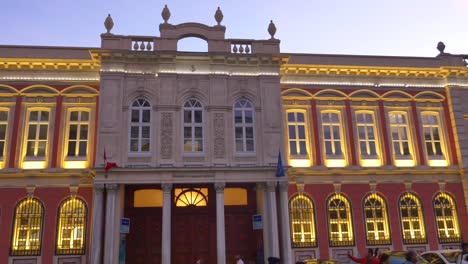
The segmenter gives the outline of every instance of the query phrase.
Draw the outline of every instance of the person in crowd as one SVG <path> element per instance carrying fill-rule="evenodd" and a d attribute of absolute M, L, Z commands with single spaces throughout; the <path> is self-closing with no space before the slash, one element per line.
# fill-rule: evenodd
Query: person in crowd
<path fill-rule="evenodd" d="M 382 264 L 390 264 L 390 256 L 388 254 L 384 253 L 382 253 L 379 257 L 379 263 Z"/>
<path fill-rule="evenodd" d="M 372 249 L 368 249 L 368 252 L 366 256 L 362 258 L 358 258 L 348 254 L 348 258 L 349 258 L 355 262 L 361 264 L 379 264 L 379 260 L 378 258 L 374 256 L 374 252 Z"/>
<path fill-rule="evenodd" d="M 240 255 L 235 255 L 236 264 L 244 264 L 244 262 L 241 257 Z"/>
<path fill-rule="evenodd" d="M 406 252 L 405 257 L 406 261 L 402 264 L 416 264 L 418 262 L 417 259 L 417 255 L 415 251 L 411 250 L 410 250 Z"/>

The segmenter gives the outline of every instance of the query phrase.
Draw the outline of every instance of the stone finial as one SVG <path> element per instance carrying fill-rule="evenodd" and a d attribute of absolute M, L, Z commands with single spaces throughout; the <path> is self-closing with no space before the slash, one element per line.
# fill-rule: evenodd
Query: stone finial
<path fill-rule="evenodd" d="M 164 7 L 162 12 L 161 15 L 163 19 L 165 24 L 169 23 L 167 22 L 169 19 L 171 15 L 169 8 L 168 8 L 166 4 L 165 7 Z"/>
<path fill-rule="evenodd" d="M 107 18 L 105 20 L 104 24 L 107 31 L 106 34 L 111 34 L 110 32 L 112 29 L 114 25 L 113 19 L 112 18 L 110 14 L 108 14 Z"/>
<path fill-rule="evenodd" d="M 441 54 L 443 54 L 445 49 L 445 45 L 444 43 L 440 41 L 439 43 L 438 41 L 437 48 Z"/>
<path fill-rule="evenodd" d="M 274 39 L 274 34 L 275 36 L 276 30 L 277 30 L 275 25 L 271 19 L 269 26 L 268 27 L 268 31 L 271 36 L 271 39 Z"/>
<path fill-rule="evenodd" d="M 220 7 L 218 7 L 216 11 L 214 16 L 216 21 L 218 24 L 218 26 L 222 25 L 220 24 L 223 19 L 224 16 L 223 15 L 222 10 L 221 12 Z"/>

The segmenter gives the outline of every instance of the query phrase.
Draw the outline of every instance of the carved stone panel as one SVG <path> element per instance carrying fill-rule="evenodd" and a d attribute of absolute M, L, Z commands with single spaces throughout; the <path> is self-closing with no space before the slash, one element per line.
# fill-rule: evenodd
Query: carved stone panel
<path fill-rule="evenodd" d="M 217 158 L 224 158 L 225 154 L 225 120 L 224 113 L 214 113 L 214 123 L 213 121 L 214 129 L 214 157 Z"/>
<path fill-rule="evenodd" d="M 161 157 L 164 159 L 169 159 L 172 157 L 173 135 L 173 113 L 166 112 L 162 112 L 161 115 Z"/>

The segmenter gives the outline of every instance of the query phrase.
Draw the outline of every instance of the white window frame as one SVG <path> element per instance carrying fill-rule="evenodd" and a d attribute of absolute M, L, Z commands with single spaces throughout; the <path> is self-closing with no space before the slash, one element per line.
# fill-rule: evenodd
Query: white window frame
<path fill-rule="evenodd" d="M 91 132 L 90 134 L 91 128 L 91 109 L 73 108 L 69 108 L 67 116 L 67 134 L 65 135 L 66 141 L 66 146 L 64 150 L 65 151 L 64 156 L 66 160 L 87 160 L 89 155 L 90 139 Z M 80 142 L 86 142 L 86 153 L 83 157 L 79 155 L 80 147 Z M 75 149 L 75 155 L 68 155 L 70 141 L 76 142 Z M 77 127 L 76 138 L 71 140 L 70 135 L 71 125 L 76 125 Z M 87 135 L 85 140 L 81 138 L 81 131 L 83 126 L 87 125 Z M 71 116 L 73 112 L 78 112 L 78 120 L 72 121 Z M 82 118 L 85 111 L 88 115 L 88 120 L 83 122 Z"/>
<path fill-rule="evenodd" d="M 205 148 L 204 143 L 204 125 L 203 127 L 204 115 L 203 106 L 200 101 L 194 98 L 191 98 L 184 102 L 182 113 L 182 121 L 183 125 L 182 136 L 183 140 L 182 144 L 183 152 L 186 153 L 192 153 L 194 154 L 199 153 L 203 153 Z M 201 111 L 201 122 L 195 122 L 195 115 L 196 111 Z M 185 122 L 185 113 L 190 111 L 191 121 L 189 122 Z M 185 128 L 190 128 L 191 136 L 186 138 L 185 135 Z M 195 132 L 197 129 L 201 129 L 201 137 L 195 137 Z M 186 141 L 190 143 L 190 150 L 185 150 L 185 145 Z M 200 150 L 197 150 L 197 141 L 201 143 Z"/>
<path fill-rule="evenodd" d="M 440 112 L 434 111 L 421 111 L 420 115 L 422 132 L 421 136 L 423 141 L 424 150 L 427 159 L 430 166 L 438 166 L 436 165 L 447 166 L 448 164 L 447 149 L 444 132 L 443 125 L 441 117 Z M 426 139 L 426 132 L 425 134 L 426 129 L 432 129 L 437 128 L 439 135 L 439 140 L 434 139 L 433 130 L 430 131 L 430 139 Z M 436 144 L 439 144 L 440 149 L 441 153 L 437 154 L 430 155 L 427 146 L 428 142 L 434 150 L 436 148 Z M 435 117 L 437 124 L 429 124 L 424 121 L 426 121 L 425 116 L 431 116 Z"/>
<path fill-rule="evenodd" d="M 309 159 L 310 153 L 309 138 L 310 138 L 308 122 L 307 121 L 309 120 L 307 111 L 300 109 L 290 109 L 286 111 L 286 122 L 287 126 L 286 130 L 288 142 L 288 146 L 289 154 L 291 159 Z M 295 132 L 296 138 L 291 138 L 289 127 L 293 126 Z M 300 133 L 299 132 L 300 127 L 303 127 L 304 131 L 304 139 L 299 138 Z M 291 144 L 295 144 L 297 154 L 293 154 L 291 151 Z M 298 121 L 298 114 L 302 114 L 304 118 L 304 121 Z M 306 154 L 301 154 L 302 149 L 301 144 L 303 142 Z M 289 116 L 291 113 L 294 117 L 294 121 L 289 121 Z"/>
<path fill-rule="evenodd" d="M 2 112 L 6 113 L 6 120 L 0 120 L 0 126 L 5 126 L 5 134 L 3 138 L 0 138 L 0 142 L 3 143 L 3 148 L 0 149 L 0 151 L 2 155 L 0 158 L 0 163 L 2 163 L 7 160 L 7 155 L 9 136 L 9 119 L 10 109 L 0 108 L 0 112 Z M 3 168 L 3 164 L 1 167 L 0 168 Z"/>
<path fill-rule="evenodd" d="M 416 165 L 413 146 L 414 140 L 412 135 L 409 117 L 409 113 L 406 111 L 395 110 L 395 111 L 388 111 L 389 136 L 390 144 L 395 165 L 398 167 L 408 167 Z M 407 143 L 408 149 L 408 154 L 404 154 L 404 144 Z M 392 115 L 398 115 L 397 122 L 392 122 Z M 394 139 L 392 131 L 396 129 L 398 138 Z M 395 144 L 397 144 L 399 148 L 399 154 L 395 150 Z M 404 118 L 405 122 L 401 122 L 404 120 L 400 117 Z M 403 133 L 406 131 L 406 134 Z"/>
<path fill-rule="evenodd" d="M 317 246 L 317 237 L 316 233 L 314 204 L 311 198 L 302 194 L 298 194 L 290 199 L 289 205 L 289 209 L 291 229 L 291 243 L 293 248 L 308 247 L 313 247 Z"/>
<path fill-rule="evenodd" d="M 24 145 L 25 143 L 24 152 L 25 160 L 46 160 L 48 155 L 49 141 L 49 137 L 50 121 L 52 118 L 52 113 L 51 109 L 37 108 L 30 108 L 27 112 L 26 124 L 25 128 L 24 139 Z M 29 140 L 29 127 L 32 125 L 36 125 L 36 130 L 34 139 Z M 45 125 L 47 133 L 46 135 L 46 139 L 39 139 L 40 133 L 40 127 Z M 34 155 L 28 156 L 28 142 L 33 142 L 35 146 L 34 149 Z M 44 142 L 44 156 L 37 156 L 39 145 L 40 142 Z M 32 112 L 36 112 L 40 113 L 39 120 L 35 120 L 31 121 L 30 118 Z M 48 120 L 46 121 L 41 120 L 42 116 L 42 112 L 48 112 Z"/>
<path fill-rule="evenodd" d="M 151 151 L 151 142 L 152 142 L 151 138 L 152 128 L 151 124 L 152 118 L 151 104 L 150 101 L 144 98 L 138 98 L 133 100 L 130 107 L 129 106 L 130 111 L 129 116 L 129 132 L 128 136 L 129 142 L 128 148 L 129 147 L 128 151 L 130 155 L 136 155 L 140 154 L 145 155 L 149 155 Z M 149 111 L 149 122 L 143 122 L 143 111 Z M 138 111 L 138 122 L 132 122 L 132 115 L 133 111 Z M 138 137 L 132 139 L 132 128 L 136 128 L 134 127 L 138 128 Z M 150 138 L 143 138 L 143 128 L 149 128 L 148 137 Z M 148 150 L 142 150 L 143 144 L 143 139 L 148 140 Z M 136 139 L 138 143 L 137 146 L 137 150 L 132 150 L 132 141 Z"/>
<path fill-rule="evenodd" d="M 246 154 L 251 154 L 255 153 L 256 149 L 255 144 L 256 146 L 255 133 L 255 109 L 251 101 L 247 99 L 243 98 L 236 101 L 233 108 L 234 137 L 234 144 L 235 152 L 239 154 L 245 153 Z M 247 124 L 246 120 L 246 113 L 251 113 L 252 122 Z M 252 150 L 247 150 L 247 143 L 248 139 L 252 141 Z M 247 139 L 247 129 L 252 129 L 252 138 Z M 236 122 L 236 113 L 240 111 L 241 122 Z M 237 129 L 242 129 L 242 137 L 238 138 L 236 133 Z M 242 150 L 237 149 L 238 144 L 236 143 L 241 140 L 242 146 Z"/>

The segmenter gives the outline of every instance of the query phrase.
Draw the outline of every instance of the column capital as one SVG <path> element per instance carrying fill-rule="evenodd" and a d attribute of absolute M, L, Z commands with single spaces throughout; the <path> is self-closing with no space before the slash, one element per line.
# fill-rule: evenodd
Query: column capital
<path fill-rule="evenodd" d="M 274 192 L 276 188 L 276 182 L 266 182 L 266 187 L 267 191 L 272 192 Z"/>
<path fill-rule="evenodd" d="M 283 181 L 278 183 L 279 187 L 279 190 L 282 192 L 287 192 L 288 190 L 289 183 L 287 181 Z"/>
<path fill-rule="evenodd" d="M 214 183 L 214 186 L 216 193 L 223 193 L 224 191 L 225 186 L 225 182 L 218 182 Z"/>
<path fill-rule="evenodd" d="M 106 189 L 109 191 L 116 191 L 118 188 L 118 184 L 112 183 L 110 184 L 106 184 Z"/>
<path fill-rule="evenodd" d="M 260 182 L 256 184 L 256 188 L 261 191 L 264 191 L 266 188 L 266 184 L 264 182 Z"/>
<path fill-rule="evenodd" d="M 105 190 L 105 185 L 103 184 L 94 184 L 94 188 L 95 192 L 103 192 L 104 188 Z"/>
<path fill-rule="evenodd" d="M 170 193 L 172 189 L 172 185 L 173 187 L 172 183 L 163 183 L 162 182 L 161 187 L 163 191 L 163 193 Z"/>

